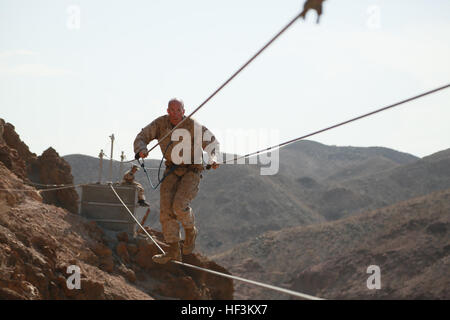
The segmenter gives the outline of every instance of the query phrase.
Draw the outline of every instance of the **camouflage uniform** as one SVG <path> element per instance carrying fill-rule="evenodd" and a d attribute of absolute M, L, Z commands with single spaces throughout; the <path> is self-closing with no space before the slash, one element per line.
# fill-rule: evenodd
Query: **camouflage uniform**
<path fill-rule="evenodd" d="M 145 195 L 144 190 L 141 184 L 135 181 L 135 177 L 133 173 L 132 173 L 131 170 L 127 171 L 123 177 L 122 184 L 125 185 L 135 185 L 138 191 L 138 200 L 145 200 Z"/>
<path fill-rule="evenodd" d="M 172 161 L 172 149 L 180 142 L 176 141 L 171 141 L 171 135 L 161 141 L 161 139 L 175 127 L 170 121 L 168 114 L 158 118 L 144 128 L 137 136 L 134 142 L 134 149 L 135 153 L 147 150 L 148 143 L 154 139 L 158 139 L 162 151 L 166 160 L 166 168 L 165 173 L 166 177 L 161 184 L 160 191 L 160 220 L 164 237 L 167 243 L 172 243 L 180 241 L 180 234 L 179 221 L 185 230 L 194 227 L 194 214 L 190 206 L 190 202 L 194 199 L 198 192 L 201 175 L 203 169 L 202 158 L 202 150 L 212 142 L 215 146 L 210 155 L 210 162 L 216 161 L 215 154 L 218 154 L 219 145 L 212 133 L 210 141 L 202 141 L 202 136 L 208 129 L 202 126 L 192 119 L 185 120 L 178 128 L 185 129 L 190 133 L 191 141 L 191 160 L 190 164 L 180 164 L 171 174 L 170 171 L 174 164 Z"/>

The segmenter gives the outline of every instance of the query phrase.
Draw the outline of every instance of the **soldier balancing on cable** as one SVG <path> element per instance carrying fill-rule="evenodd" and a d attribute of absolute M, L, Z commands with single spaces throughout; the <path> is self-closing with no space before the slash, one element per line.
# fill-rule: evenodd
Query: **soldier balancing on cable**
<path fill-rule="evenodd" d="M 182 250 L 185 256 L 193 252 L 198 231 L 194 222 L 194 214 L 190 204 L 197 194 L 203 168 L 203 150 L 209 155 L 208 164 L 213 169 L 218 168 L 217 157 L 219 153 L 219 143 L 208 129 L 192 119 L 185 116 L 184 103 L 178 99 L 173 99 L 168 102 L 167 114 L 157 118 L 143 129 L 137 136 L 134 142 L 134 149 L 137 158 L 146 158 L 148 154 L 147 146 L 152 140 L 157 139 L 164 157 L 166 167 L 160 190 L 160 220 L 165 241 L 170 245 L 167 252 L 153 256 L 153 262 L 164 264 L 171 260 L 181 260 L 180 243 L 180 229 L 179 222 L 184 227 L 185 237 Z"/>

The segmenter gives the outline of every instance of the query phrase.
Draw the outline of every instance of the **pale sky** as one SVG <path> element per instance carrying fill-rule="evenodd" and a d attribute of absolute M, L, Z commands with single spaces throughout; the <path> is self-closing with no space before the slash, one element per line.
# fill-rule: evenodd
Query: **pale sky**
<path fill-rule="evenodd" d="M 116 134 L 115 159 L 123 149 L 130 160 L 133 156 L 133 140 L 140 129 L 165 112 L 168 100 L 173 97 L 183 98 L 187 113 L 194 109 L 298 12 L 304 0 L 225 1 L 203 0 L 183 1 L 39 0 L 0 0 L 0 117 L 13 124 L 32 152 L 39 154 L 51 145 L 62 155 L 78 153 L 97 156 L 101 148 L 109 154 L 109 135 Z M 274 144 L 288 140 L 440 86 L 450 83 L 450 0 L 327 0 L 320 24 L 315 23 L 315 13 L 310 13 L 306 21 L 300 20 L 231 83 L 193 117 L 217 134 L 224 152 L 241 153 L 266 147 L 268 142 L 262 140 L 243 149 L 230 142 L 226 136 L 227 132 L 265 129 L 278 132 L 269 143 Z M 345 146 L 384 146 L 421 157 L 450 147 L 450 88 L 436 94 L 335 130 L 310 138 L 325 144 Z M 74 15 L 73 6 L 80 11 L 78 29 Z M 150 156 L 159 158 L 159 151 Z"/>

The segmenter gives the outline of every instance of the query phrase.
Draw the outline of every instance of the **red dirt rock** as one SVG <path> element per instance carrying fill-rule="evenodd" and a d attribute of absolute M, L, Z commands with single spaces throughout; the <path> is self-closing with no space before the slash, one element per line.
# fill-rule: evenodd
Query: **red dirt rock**
<path fill-rule="evenodd" d="M 0 118 L 0 161 L 19 178 L 28 183 L 30 182 L 41 184 L 73 184 L 73 179 L 70 166 L 65 160 L 60 157 L 56 151 L 52 148 L 47 149 L 41 156 L 37 157 L 36 154 L 30 152 L 29 148 L 20 138 L 12 124 L 6 122 Z M 50 191 L 42 192 L 42 196 L 45 203 L 52 204 L 66 209 L 73 213 L 78 213 L 78 196 L 75 190 L 70 188 L 54 191 Z"/>
<path fill-rule="evenodd" d="M 194 299 L 233 299 L 233 281 L 187 269 L 171 262 L 163 266 L 154 264 L 151 257 L 158 252 L 157 247 L 147 239 L 131 238 L 122 234 L 110 239 L 94 222 L 88 221 L 80 216 L 60 207 L 49 204 L 42 203 L 42 198 L 35 188 L 25 185 L 26 179 L 23 173 L 31 165 L 18 156 L 23 155 L 36 169 L 44 183 L 67 183 L 72 180 L 65 180 L 70 174 L 70 168 L 65 165 L 53 149 L 49 149 L 37 160 L 14 131 L 14 127 L 6 125 L 0 121 L 0 130 L 1 136 L 0 147 L 4 147 L 10 166 L 0 160 L 0 223 L 0 299 L 152 299 L 156 296 L 163 298 Z M 67 285 L 68 267 L 74 265 L 80 267 L 81 290 L 70 290 Z M 200 255 L 194 254 L 183 258 L 190 263 L 227 273 L 225 269 Z M 74 198 L 57 195 L 45 196 L 45 201 L 54 202 L 61 206 L 70 206 Z M 161 241 L 162 237 L 161 233 L 148 229 L 164 249 L 168 247 Z M 19 151 L 6 144 L 5 140 L 17 147 Z M 7 130 L 7 140 L 3 138 Z"/>
<path fill-rule="evenodd" d="M 38 177 L 38 180 L 32 179 L 33 182 L 37 182 L 41 184 L 52 184 L 61 185 L 59 184 L 69 185 L 73 184 L 73 177 L 71 174 L 71 169 L 69 164 L 62 158 L 59 155 L 53 148 L 49 148 L 33 162 L 29 169 L 30 173 L 30 177 Z M 78 213 L 78 195 L 73 187 L 59 190 L 42 192 L 42 195 L 45 203 L 52 204 L 68 210 L 73 213 Z"/>
<path fill-rule="evenodd" d="M 122 242 L 119 242 L 116 248 L 116 251 L 118 255 L 125 263 L 129 263 L 130 261 L 130 257 L 127 249 L 127 245 L 126 243 L 121 241 Z"/>

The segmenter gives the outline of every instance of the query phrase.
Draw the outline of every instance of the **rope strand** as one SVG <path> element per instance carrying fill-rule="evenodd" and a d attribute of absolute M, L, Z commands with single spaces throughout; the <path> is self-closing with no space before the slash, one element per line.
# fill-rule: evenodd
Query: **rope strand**
<path fill-rule="evenodd" d="M 336 124 L 314 132 L 305 135 L 282 143 L 278 145 L 273 146 L 257 151 L 239 157 L 229 160 L 234 162 L 240 159 L 247 158 L 274 150 L 279 149 L 293 143 L 318 134 L 347 124 L 373 115 L 387 110 L 401 105 L 406 103 L 440 91 L 449 88 L 450 84 L 448 84 L 434 89 L 403 100 L 387 106 L 383 107 L 362 115 L 353 118 Z M 228 163 L 230 161 L 226 161 L 221 163 L 224 164 Z"/>
<path fill-rule="evenodd" d="M 236 71 L 221 85 L 209 96 L 196 108 L 186 117 L 171 130 L 164 136 L 160 139 L 159 139 L 158 143 L 148 150 L 148 154 L 153 150 L 176 129 L 185 121 L 190 118 L 205 105 L 218 93 L 236 77 L 240 73 L 252 62 L 266 49 L 287 30 L 301 17 L 302 13 L 299 13 L 293 18 L 274 36 L 259 50 L 246 62 Z"/>
<path fill-rule="evenodd" d="M 323 299 L 302 293 L 287 289 L 267 284 L 260 282 L 239 277 L 227 274 L 193 265 L 177 261 L 172 260 L 171 262 L 190 268 L 210 273 L 219 276 L 232 279 L 259 286 L 269 289 L 277 291 L 302 298 L 312 300 L 323 300 Z M 120 197 L 117 193 L 112 185 L 110 184 L 112 190 L 118 199 L 145 234 L 149 237 L 162 253 L 166 253 L 159 245 L 156 241 L 147 231 L 140 223 L 133 214 L 128 208 Z"/>

